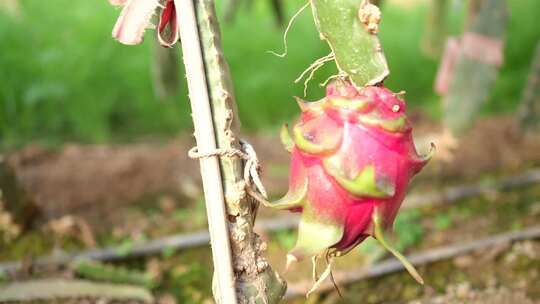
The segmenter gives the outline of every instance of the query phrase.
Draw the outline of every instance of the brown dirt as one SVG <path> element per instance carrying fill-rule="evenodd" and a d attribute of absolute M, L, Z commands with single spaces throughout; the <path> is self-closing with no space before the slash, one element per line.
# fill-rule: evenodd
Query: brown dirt
<path fill-rule="evenodd" d="M 431 162 L 427 169 L 418 177 L 423 178 L 441 177 L 446 179 L 459 178 L 475 178 L 485 174 L 497 173 L 502 171 L 508 173 L 517 172 L 525 166 L 536 165 L 540 164 L 540 137 L 536 135 L 521 136 L 517 124 L 511 117 L 492 117 L 478 120 L 473 128 L 459 140 L 452 159 L 448 162 L 440 161 Z M 417 134 L 436 134 L 441 130 L 438 125 L 418 124 Z M 436 145 L 440 145 L 437 141 L 436 135 L 434 141 Z M 434 159 L 437 160 L 437 152 Z"/>
<path fill-rule="evenodd" d="M 188 159 L 185 152 L 190 145 L 188 140 L 175 140 L 165 145 L 137 144 L 116 147 L 106 146 L 86 146 L 70 144 L 55 152 L 36 146 L 30 146 L 9 156 L 8 161 L 15 169 L 20 180 L 33 196 L 44 218 L 48 219 L 68 214 L 87 215 L 91 212 L 101 215 L 135 201 L 139 201 L 148 195 L 160 193 L 189 193 L 189 186 L 197 182 L 197 164 Z"/>

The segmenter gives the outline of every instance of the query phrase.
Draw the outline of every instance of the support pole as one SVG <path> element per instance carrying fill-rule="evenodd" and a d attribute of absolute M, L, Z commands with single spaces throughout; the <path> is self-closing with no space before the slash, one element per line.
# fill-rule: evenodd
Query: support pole
<path fill-rule="evenodd" d="M 183 57 L 187 78 L 195 131 L 195 135 L 199 152 L 203 153 L 213 151 L 217 148 L 208 89 L 205 74 L 205 70 L 194 5 L 192 0 L 182 0 L 176 2 L 176 10 L 180 25 L 180 35 L 182 43 Z M 200 165 L 204 191 L 212 249 L 212 254 L 215 272 L 215 295 L 217 303 L 237 304 L 232 263 L 231 248 L 226 217 L 225 201 L 218 157 L 200 158 Z"/>
<path fill-rule="evenodd" d="M 213 0 L 175 0 L 180 26 L 180 34 L 183 50 L 198 147 L 197 151 L 198 155 L 221 155 L 220 157 L 202 158 L 201 164 L 215 269 L 213 289 L 216 303 L 258 303 L 277 304 L 285 294 L 286 284 L 272 268 L 264 256 L 266 245 L 253 230 L 258 204 L 251 197 L 245 187 L 251 187 L 244 174 L 245 163 L 239 139 L 240 121 L 238 117 L 230 73 L 222 50 L 220 31 Z M 225 153 L 216 153 L 218 150 Z"/>

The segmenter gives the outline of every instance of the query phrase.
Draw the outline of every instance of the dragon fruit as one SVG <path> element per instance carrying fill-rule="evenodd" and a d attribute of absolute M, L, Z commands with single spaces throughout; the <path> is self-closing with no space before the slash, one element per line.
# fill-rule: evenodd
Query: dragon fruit
<path fill-rule="evenodd" d="M 411 178 L 421 170 L 431 156 L 418 156 L 413 142 L 411 127 L 405 113 L 406 105 L 399 95 L 383 87 L 370 86 L 358 89 L 346 80 L 338 80 L 327 86 L 326 97 L 316 102 L 298 101 L 302 111 L 299 121 L 293 126 L 291 135 L 286 125 L 281 132 L 282 141 L 292 157 L 290 170 L 289 191 L 282 199 L 271 203 L 272 207 L 301 213 L 296 246 L 287 255 L 288 263 L 310 257 L 315 259 L 325 254 L 327 258 L 344 255 L 369 236 L 375 237 L 380 243 L 402 261 L 409 272 L 421 283 L 421 278 L 411 265 L 384 240 L 382 230 L 391 227 L 402 202 Z"/>

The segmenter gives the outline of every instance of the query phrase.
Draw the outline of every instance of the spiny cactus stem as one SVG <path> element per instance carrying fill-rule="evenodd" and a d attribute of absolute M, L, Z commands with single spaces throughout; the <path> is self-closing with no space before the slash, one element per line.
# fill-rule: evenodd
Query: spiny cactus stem
<path fill-rule="evenodd" d="M 359 88 L 368 85 L 375 85 L 382 82 L 389 74 L 387 63 L 377 35 L 380 18 L 380 12 L 376 6 L 371 4 L 366 0 L 310 0 L 316 25 L 322 39 L 326 41 L 334 54 L 336 64 L 340 73 L 348 76 L 355 86 Z"/>
<path fill-rule="evenodd" d="M 285 292 L 286 284 L 272 268 L 263 256 L 266 246 L 253 230 L 258 205 L 254 200 L 252 194 L 246 187 L 243 159 L 237 155 L 225 155 L 218 157 L 207 158 L 212 162 L 204 165 L 209 167 L 211 171 L 207 171 L 201 160 L 203 179 L 206 200 L 215 269 L 214 294 L 217 303 L 279 303 Z M 221 38 L 213 0 L 176 0 L 180 26 L 181 38 L 191 100 L 199 154 L 217 151 L 216 148 L 223 151 L 241 150 L 239 135 L 240 122 L 238 118 L 230 74 L 221 46 Z M 189 16 L 184 18 L 185 11 L 189 11 Z M 187 70 L 189 64 L 192 70 Z"/>
<path fill-rule="evenodd" d="M 188 0 L 176 1 L 177 14 L 181 23 L 180 30 L 183 52 L 183 57 L 186 70 L 195 130 L 195 134 L 198 147 L 201 152 L 211 151 L 217 148 L 208 88 L 206 81 L 205 70 L 195 10 L 193 1 Z M 217 288 L 216 300 L 221 303 L 237 303 L 232 262 L 231 248 L 226 217 L 225 202 L 219 162 L 217 157 L 200 158 L 200 165 L 208 219 Z"/>
<path fill-rule="evenodd" d="M 482 107 L 489 98 L 494 84 L 498 76 L 498 72 L 503 60 L 504 38 L 508 22 L 508 5 L 506 0 L 482 0 L 482 6 L 469 31 L 464 33 L 460 52 L 455 64 L 454 71 L 449 84 L 449 90 L 443 103 L 445 105 L 443 121 L 443 125 L 450 131 L 453 136 L 458 137 L 471 128 Z"/>

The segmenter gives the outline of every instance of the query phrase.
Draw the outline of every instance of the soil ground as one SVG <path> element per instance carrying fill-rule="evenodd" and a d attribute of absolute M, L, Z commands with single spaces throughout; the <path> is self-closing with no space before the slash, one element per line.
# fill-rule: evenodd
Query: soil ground
<path fill-rule="evenodd" d="M 71 144 L 57 150 L 31 146 L 7 155 L 8 162 L 15 170 L 18 180 L 30 194 L 40 211 L 29 230 L 14 238 L 1 240 L 0 261 L 23 260 L 29 266 L 34 256 L 99 246 L 119 245 L 127 250 L 136 241 L 205 228 L 206 221 L 200 192 L 197 163 L 187 158 L 187 152 L 194 142 L 187 137 L 166 143 L 142 143 L 118 146 L 88 146 Z M 415 303 L 537 303 L 540 299 L 540 241 L 531 240 L 503 246 L 421 267 L 420 271 L 428 284 L 420 287 L 404 272 L 341 287 L 345 298 L 341 298 L 334 292 L 311 296 L 308 303 L 360 303 Z M 509 192 L 502 192 L 460 201 L 448 206 L 428 207 L 405 212 L 402 227 L 394 240 L 408 253 L 531 226 L 540 223 L 540 185 Z M 540 139 L 532 136 L 519 136 L 513 120 L 503 117 L 480 120 L 474 129 L 463 138 L 451 161 L 445 162 L 435 159 L 415 181 L 415 191 L 426 190 L 513 174 L 540 164 Z M 159 256 L 122 262 L 114 265 L 150 272 L 160 281 L 154 292 L 161 303 L 205 303 L 210 301 L 211 259 L 208 247 L 180 252 L 166 250 Z M 257 151 L 264 167 L 263 181 L 273 196 L 285 193 L 287 186 L 288 156 L 273 137 L 258 135 L 246 137 Z M 282 271 L 285 253 L 294 244 L 295 234 L 292 230 L 262 235 L 268 243 L 268 257 L 276 269 Z M 367 242 L 337 262 L 336 271 L 367 264 L 386 256 Z M 39 277 L 74 277 L 72 268 L 54 266 L 47 269 L 24 268 L 14 279 L 20 280 Z M 437 125 L 418 116 L 417 135 L 422 138 L 431 138 L 440 131 Z M 285 275 L 289 282 L 310 279 L 310 263 L 302 263 Z M 261 218 L 277 214 L 263 209 Z M 304 298 L 291 303 L 305 303 Z"/>

